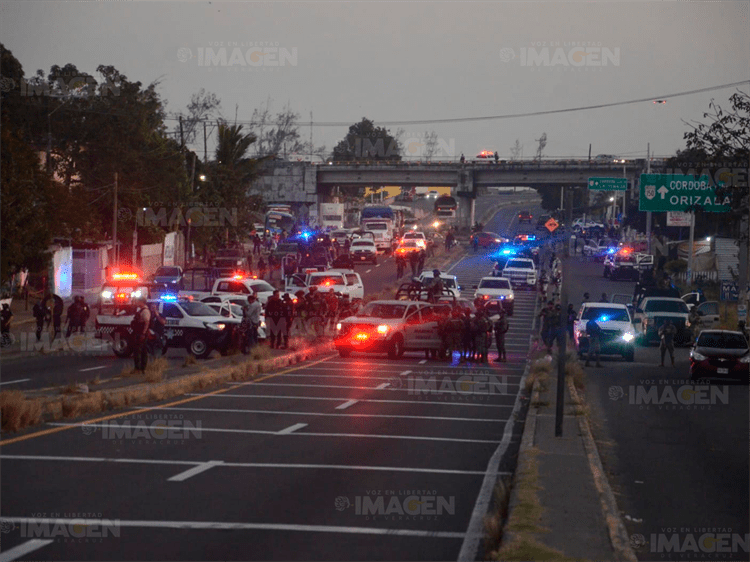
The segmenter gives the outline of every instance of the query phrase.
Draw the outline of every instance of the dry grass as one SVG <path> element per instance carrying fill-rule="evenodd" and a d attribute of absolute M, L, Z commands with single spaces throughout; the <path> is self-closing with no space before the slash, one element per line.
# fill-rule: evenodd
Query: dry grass
<path fill-rule="evenodd" d="M 484 524 L 485 536 L 484 540 L 485 550 L 485 559 L 489 558 L 494 550 L 498 548 L 502 540 L 503 526 L 507 519 L 510 500 L 510 480 L 502 477 L 497 483 L 493 491 L 494 503 L 494 507 L 491 513 L 485 517 Z"/>
<path fill-rule="evenodd" d="M 128 377 L 135 376 L 138 374 L 133 367 L 126 364 L 127 365 L 124 365 L 120 373 L 121 378 L 122 377 Z"/>
<path fill-rule="evenodd" d="M 288 343 L 288 347 L 287 345 L 289 351 L 299 351 L 304 349 L 309 346 L 308 342 L 303 338 L 298 336 L 296 337 L 290 337 Z"/>
<path fill-rule="evenodd" d="M 14 432 L 30 425 L 34 425 L 41 422 L 43 405 L 41 399 L 27 399 L 22 391 L 4 391 L 0 393 L 0 410 L 1 426 L 3 431 Z"/>
<path fill-rule="evenodd" d="M 260 361 L 265 360 L 272 359 L 273 355 L 269 347 L 261 344 L 259 344 L 250 349 L 250 356 L 252 360 Z"/>
<path fill-rule="evenodd" d="M 165 358 L 161 357 L 148 363 L 143 377 L 146 382 L 154 383 L 163 381 L 165 377 L 165 372 L 168 367 L 168 362 Z"/>
<path fill-rule="evenodd" d="M 190 354 L 188 354 L 185 358 L 183 365 L 183 367 L 187 367 L 192 365 L 196 365 L 197 361 L 194 355 Z"/>
<path fill-rule="evenodd" d="M 68 418 L 76 418 L 84 415 L 103 412 L 105 403 L 103 392 L 96 392 L 94 393 L 89 393 L 63 398 L 62 403 L 62 416 Z"/>
<path fill-rule="evenodd" d="M 77 391 L 77 384 L 73 383 L 71 383 L 61 388 L 60 393 L 61 394 L 75 394 Z"/>
<path fill-rule="evenodd" d="M 552 362 L 548 360 L 549 355 L 533 362 L 531 365 L 528 376 L 527 376 L 525 385 L 526 392 L 531 392 L 531 391 L 536 381 L 538 383 L 538 387 L 541 392 L 545 391 L 549 387 L 550 375 L 552 368 Z"/>
<path fill-rule="evenodd" d="M 101 384 L 102 381 L 101 380 L 99 376 L 97 375 L 96 377 L 88 381 L 88 384 L 91 386 L 95 386 Z"/>

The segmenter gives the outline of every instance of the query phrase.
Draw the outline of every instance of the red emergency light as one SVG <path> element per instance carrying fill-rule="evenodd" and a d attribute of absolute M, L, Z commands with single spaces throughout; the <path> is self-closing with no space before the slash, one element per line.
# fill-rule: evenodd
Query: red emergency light
<path fill-rule="evenodd" d="M 233 279 L 240 280 L 244 278 L 245 277 L 241 274 L 235 274 L 233 277 Z"/>
<path fill-rule="evenodd" d="M 132 280 L 139 279 L 139 275 L 135 273 L 115 273 L 112 277 L 113 280 Z"/>
<path fill-rule="evenodd" d="M 354 339 L 361 342 L 366 340 L 369 339 L 369 334 L 368 334 L 364 332 L 361 332 L 356 334 Z"/>

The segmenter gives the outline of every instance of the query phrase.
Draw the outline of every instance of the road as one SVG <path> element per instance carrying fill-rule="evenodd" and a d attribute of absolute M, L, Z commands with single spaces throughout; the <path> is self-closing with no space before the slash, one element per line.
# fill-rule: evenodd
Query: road
<path fill-rule="evenodd" d="M 748 440 L 748 385 L 713 385 L 713 397 L 708 390 L 706 404 L 690 404 L 695 389 L 689 379 L 689 348 L 676 348 L 676 366 L 661 368 L 658 347 L 637 347 L 635 363 L 626 363 L 620 358 L 603 361 L 604 368 L 586 368 L 586 398 L 590 405 L 593 430 L 607 475 L 614 491 L 629 534 L 641 560 L 748 560 L 747 550 L 721 553 L 707 551 L 690 552 L 684 545 L 694 538 L 698 544 L 703 529 L 738 534 L 744 539 L 750 531 Z M 601 294 L 633 293 L 635 283 L 603 279 L 601 264 L 581 262 L 572 267 L 571 302 L 580 303 L 585 290 L 595 299 Z M 635 398 L 638 392 L 647 392 L 655 386 L 657 390 L 657 403 L 645 404 Z M 667 543 L 676 540 L 681 547 L 668 551 Z M 675 392 L 677 403 L 670 399 L 669 389 Z"/>
<path fill-rule="evenodd" d="M 488 499 L 497 475 L 513 473 L 527 402 L 520 395 L 534 309 L 534 292 L 518 291 L 508 339 L 509 363 L 451 364 L 424 359 L 422 353 L 406 353 L 401 360 L 389 360 L 383 355 L 328 356 L 245 383 L 226 385 L 214 391 L 116 414 L 84 426 L 71 422 L 52 423 L 2 444 L 3 550 L 24 559 L 93 560 L 210 559 L 355 560 L 449 560 L 476 548 L 487 506 L 476 502 L 481 492 Z M 466 291 L 493 267 L 485 252 L 470 253 L 451 268 Z M 517 208 L 500 211 L 488 224 L 488 230 L 513 229 Z M 79 517 L 94 519 L 79 527 Z M 394 267 L 387 260 L 380 270 Z"/>

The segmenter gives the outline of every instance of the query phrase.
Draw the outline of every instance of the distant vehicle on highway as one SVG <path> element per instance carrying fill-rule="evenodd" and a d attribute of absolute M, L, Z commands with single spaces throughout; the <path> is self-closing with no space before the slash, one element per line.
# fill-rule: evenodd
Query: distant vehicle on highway
<path fill-rule="evenodd" d="M 475 238 L 478 242 L 478 246 L 482 248 L 493 248 L 498 247 L 510 241 L 509 240 L 496 233 L 483 231 L 472 234 L 470 242 L 473 246 Z"/>
<path fill-rule="evenodd" d="M 532 220 L 532 215 L 529 211 L 525 210 L 519 212 L 518 216 L 518 220 L 519 224 L 524 223 L 526 223 L 531 224 Z"/>
<path fill-rule="evenodd" d="M 432 198 L 436 198 L 439 196 L 439 192 L 435 190 L 432 190 L 428 192 L 427 197 Z"/>
<path fill-rule="evenodd" d="M 481 279 L 478 285 L 474 286 L 475 289 L 474 298 L 479 297 L 486 301 L 499 301 L 502 305 L 509 316 L 513 316 L 514 306 L 514 293 L 509 279 L 501 277 L 489 276 Z"/>
<path fill-rule="evenodd" d="M 599 163 L 626 163 L 625 159 L 622 159 L 614 155 L 606 154 L 600 154 L 594 157 L 593 161 Z"/>
<path fill-rule="evenodd" d="M 494 162 L 494 151 L 484 150 L 475 156 L 474 161 L 477 162 Z"/>

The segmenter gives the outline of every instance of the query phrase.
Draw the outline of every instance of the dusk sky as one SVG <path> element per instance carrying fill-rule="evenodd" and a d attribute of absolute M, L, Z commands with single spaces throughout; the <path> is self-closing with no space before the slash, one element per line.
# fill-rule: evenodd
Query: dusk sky
<path fill-rule="evenodd" d="M 203 88 L 221 98 L 221 115 L 228 120 L 249 121 L 254 110 L 270 97 L 274 111 L 288 103 L 307 124 L 313 112 L 313 141 L 331 150 L 351 124 L 365 116 L 380 124 L 414 120 L 440 120 L 530 113 L 649 98 L 667 100 L 663 105 L 652 101 L 562 114 L 446 123 L 385 125 L 393 132 L 402 127 L 404 140 L 417 139 L 427 131 L 436 131 L 444 157 L 472 156 L 486 148 L 508 158 L 512 144 L 519 138 L 525 158 L 533 155 L 540 134 L 547 132 L 546 157 L 586 157 L 591 143 L 593 155 L 604 153 L 628 157 L 645 157 L 648 142 L 657 155 L 669 155 L 684 147 L 685 121 L 701 119 L 712 97 L 726 108 L 735 87 L 676 97 L 668 95 L 750 80 L 750 3 L 746 2 L 339 2 L 20 2 L 0 3 L 0 39 L 22 64 L 27 77 L 56 65 L 71 63 L 98 78 L 97 65 L 112 65 L 134 82 L 162 81 L 158 89 L 170 112 L 184 111 L 191 95 Z M 264 46 L 273 48 L 264 55 L 251 53 Z M 303 138 L 309 139 L 310 126 L 300 127 Z M 191 147 L 202 152 L 202 142 Z"/>

